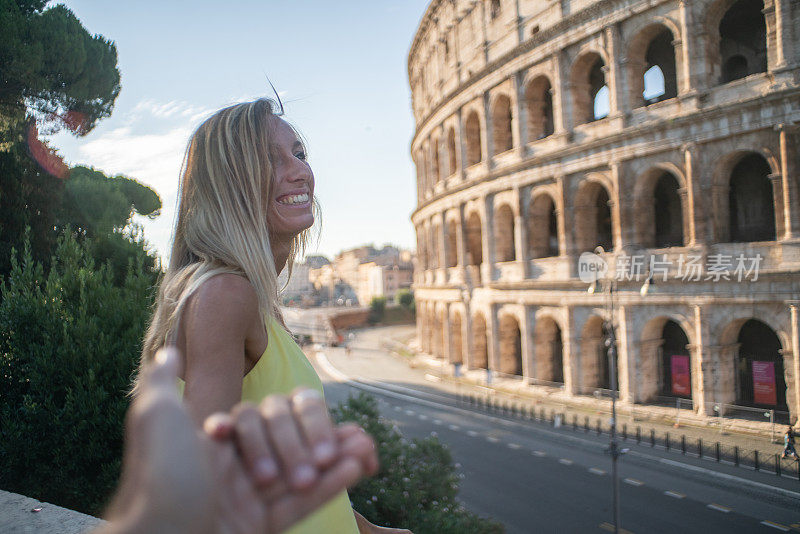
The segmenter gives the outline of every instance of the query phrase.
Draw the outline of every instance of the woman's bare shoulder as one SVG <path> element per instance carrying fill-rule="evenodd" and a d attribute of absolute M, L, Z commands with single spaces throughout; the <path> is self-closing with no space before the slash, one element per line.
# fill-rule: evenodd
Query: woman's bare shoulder
<path fill-rule="evenodd" d="M 193 322 L 199 318 L 201 323 L 208 321 L 219 322 L 232 326 L 237 325 L 241 327 L 249 325 L 252 320 L 258 317 L 258 298 L 254 287 L 247 278 L 233 273 L 222 273 L 213 276 L 202 283 L 187 302 L 187 319 Z"/>

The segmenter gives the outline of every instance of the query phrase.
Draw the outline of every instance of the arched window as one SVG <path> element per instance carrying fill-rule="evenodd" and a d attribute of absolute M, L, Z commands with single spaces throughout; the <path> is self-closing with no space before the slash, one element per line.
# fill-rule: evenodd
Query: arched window
<path fill-rule="evenodd" d="M 597 245 L 601 246 L 606 250 L 610 250 L 613 248 L 612 225 L 612 220 L 611 209 L 609 203 L 610 199 L 608 193 L 605 188 L 601 187 L 598 191 L 595 200 L 596 239 Z"/>
<path fill-rule="evenodd" d="M 763 13 L 764 5 L 763 0 L 739 0 L 728 9 L 721 21 L 719 27 L 719 44 L 721 72 L 720 83 L 727 83 L 754 74 L 767 71 L 766 21 Z"/>
<path fill-rule="evenodd" d="M 767 325 L 760 321 L 752 319 L 742 325 L 737 340 L 739 347 L 736 359 L 736 390 L 737 404 L 770 408 L 787 411 L 786 394 L 786 386 L 781 342 L 776 333 Z"/>
<path fill-rule="evenodd" d="M 513 146 L 511 100 L 506 96 L 501 94 L 497 99 L 493 107 L 492 116 L 494 154 L 498 154 L 510 150 Z"/>
<path fill-rule="evenodd" d="M 434 138 L 431 143 L 432 164 L 433 168 L 433 183 L 434 185 L 441 180 L 441 175 L 440 148 L 440 144 L 438 138 Z"/>
<path fill-rule="evenodd" d="M 481 136 L 481 132 L 480 121 L 476 112 L 472 111 L 468 116 L 465 125 L 465 132 L 467 144 L 467 165 L 473 165 L 482 161 Z"/>
<path fill-rule="evenodd" d="M 486 327 L 486 321 L 482 315 L 478 314 L 473 319 L 472 323 L 473 339 L 473 356 L 472 367 L 480 369 L 488 369 L 488 349 Z"/>
<path fill-rule="evenodd" d="M 511 375 L 522 376 L 522 365 L 521 334 L 518 321 L 512 315 L 505 315 L 500 318 L 499 324 L 500 358 L 500 372 L 504 374 Z"/>
<path fill-rule="evenodd" d="M 445 253 L 446 259 L 446 266 L 449 268 L 456 267 L 458 262 L 457 253 L 457 234 L 458 228 L 456 223 L 451 220 L 446 225 L 446 238 L 447 240 Z"/>
<path fill-rule="evenodd" d="M 554 130 L 553 109 L 551 86 L 550 82 L 546 76 L 539 76 L 529 83 L 525 92 L 525 99 L 527 114 L 527 122 L 528 140 L 533 141 L 547 137 L 553 134 Z"/>
<path fill-rule="evenodd" d="M 546 317 L 537 321 L 534 332 L 536 372 L 535 378 L 552 384 L 563 384 L 564 380 L 563 365 L 563 346 L 561 329 L 553 319 Z"/>
<path fill-rule="evenodd" d="M 660 348 L 659 377 L 660 395 L 670 397 L 692 398 L 690 355 L 688 349 L 689 341 L 682 327 L 673 320 L 667 320 L 662 329 L 662 344 Z"/>
<path fill-rule="evenodd" d="M 528 222 L 529 253 L 532 258 L 539 258 L 555 256 L 559 254 L 557 223 L 555 204 L 550 194 L 543 194 L 536 197 L 531 206 Z"/>
<path fill-rule="evenodd" d="M 605 63 L 598 53 L 586 53 L 578 59 L 572 69 L 571 80 L 575 124 L 579 125 L 603 118 L 610 112 L 610 95 L 605 78 Z"/>
<path fill-rule="evenodd" d="M 496 261 L 501 262 L 516 261 L 514 229 L 514 216 L 510 206 L 503 204 L 497 211 L 495 215 L 495 227 Z"/>
<path fill-rule="evenodd" d="M 655 184 L 654 196 L 655 247 L 660 248 L 676 246 L 683 246 L 683 224 L 681 199 L 678 193 L 679 184 L 672 174 L 664 172 Z"/>
<path fill-rule="evenodd" d="M 598 246 L 602 246 L 607 252 L 613 248 L 613 237 L 612 214 L 609 194 L 605 187 L 597 182 L 591 181 L 581 185 L 576 198 L 574 223 L 576 231 L 576 238 L 577 244 L 581 251 L 592 251 Z"/>
<path fill-rule="evenodd" d="M 730 236 L 731 242 L 743 242 L 775 240 L 776 236 L 773 189 L 769 177 L 771 170 L 769 165 L 760 154 L 751 154 L 741 159 L 731 172 L 729 194 Z"/>
<path fill-rule="evenodd" d="M 645 68 L 643 98 L 647 104 L 676 97 L 677 93 L 677 81 L 675 51 L 672 43 L 674 39 L 671 31 L 664 29 L 649 43 L 645 56 Z"/>
<path fill-rule="evenodd" d="M 466 229 L 467 251 L 467 264 L 475 266 L 480 266 L 482 262 L 482 225 L 481 220 L 478 214 L 474 212 L 467 218 Z"/>
<path fill-rule="evenodd" d="M 452 127 L 448 130 L 447 139 L 448 169 L 448 175 L 451 175 L 456 172 L 457 168 L 457 156 L 455 136 L 455 132 Z"/>

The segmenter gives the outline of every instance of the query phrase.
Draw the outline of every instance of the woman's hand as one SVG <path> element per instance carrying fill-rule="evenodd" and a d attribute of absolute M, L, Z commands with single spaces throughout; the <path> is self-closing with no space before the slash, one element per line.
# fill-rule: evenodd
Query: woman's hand
<path fill-rule="evenodd" d="M 378 464 L 373 441 L 358 426 L 350 424 L 334 427 L 330 419 L 326 405 L 320 394 L 311 389 L 300 389 L 289 398 L 272 395 L 259 405 L 245 404 L 237 406 L 231 414 L 214 414 L 206 421 L 205 430 L 214 440 L 234 442 L 245 466 L 262 500 L 270 511 L 269 532 L 280 532 L 362 478 L 377 472 Z"/>

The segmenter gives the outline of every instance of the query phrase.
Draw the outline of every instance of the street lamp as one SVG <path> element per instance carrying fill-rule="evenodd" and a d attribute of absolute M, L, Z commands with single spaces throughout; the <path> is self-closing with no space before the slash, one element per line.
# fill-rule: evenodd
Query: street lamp
<path fill-rule="evenodd" d="M 608 451 L 612 460 L 613 511 L 614 532 L 618 534 L 620 530 L 620 508 L 618 462 L 619 456 L 626 451 L 620 449 L 617 437 L 616 402 L 618 385 L 617 376 L 617 359 L 616 338 L 613 321 L 614 315 L 614 297 L 615 281 L 613 275 L 606 275 L 606 284 L 598 284 L 597 279 L 590 285 L 588 292 L 593 295 L 599 287 L 600 291 L 608 290 L 608 298 L 605 305 L 607 318 L 604 328 L 606 335 L 605 344 L 609 361 L 609 372 L 612 407 L 610 430 L 610 441 Z M 605 252 L 602 246 L 597 246 L 594 252 L 599 256 Z M 642 294 L 646 294 L 647 290 L 643 288 Z"/>

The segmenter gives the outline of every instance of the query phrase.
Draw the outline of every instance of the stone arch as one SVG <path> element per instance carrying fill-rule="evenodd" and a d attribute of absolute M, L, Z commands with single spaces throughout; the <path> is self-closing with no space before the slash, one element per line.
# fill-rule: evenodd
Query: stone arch
<path fill-rule="evenodd" d="M 563 343 L 562 330 L 556 320 L 548 316 L 537 318 L 534 330 L 534 357 L 536 369 L 535 374 L 535 379 L 555 384 L 564 384 L 563 355 Z"/>
<path fill-rule="evenodd" d="M 506 94 L 501 94 L 496 97 L 492 106 L 491 118 L 492 130 L 493 154 L 499 154 L 513 148 L 512 119 L 512 111 L 511 100 Z"/>
<path fill-rule="evenodd" d="M 713 185 L 712 198 L 714 209 L 712 213 L 715 239 L 723 243 L 732 242 L 731 227 L 732 210 L 731 201 L 731 179 L 735 167 L 748 156 L 758 156 L 766 163 L 770 171 L 767 177 L 774 176 L 780 172 L 780 165 L 774 155 L 767 149 L 753 149 L 742 146 L 718 159 L 714 167 L 712 181 Z M 766 208 L 772 210 L 773 214 L 778 215 L 774 219 L 776 223 L 782 221 L 782 212 L 776 212 L 774 195 L 770 207 Z M 761 184 L 766 191 L 763 181 L 756 179 L 753 185 Z M 754 212 L 750 218 L 758 218 Z M 765 196 L 765 190 L 760 196 Z M 774 185 L 770 182 L 770 189 Z M 767 169 L 762 167 L 762 171 Z"/>
<path fill-rule="evenodd" d="M 483 313 L 476 313 L 472 319 L 473 354 L 472 355 L 472 367 L 478 369 L 488 369 L 488 352 L 487 329 L 487 324 Z"/>
<path fill-rule="evenodd" d="M 556 202 L 549 192 L 542 192 L 533 196 L 528 212 L 528 247 L 530 258 L 536 258 L 559 256 L 559 243 Z"/>
<path fill-rule="evenodd" d="M 445 223 L 445 266 L 448 268 L 452 268 L 458 266 L 457 236 L 459 229 L 458 221 L 454 218 L 448 218 Z"/>
<path fill-rule="evenodd" d="M 611 389 L 610 372 L 610 367 L 605 344 L 606 335 L 605 330 L 605 320 L 597 315 L 591 315 L 584 324 L 581 332 L 580 349 L 580 367 L 578 371 L 582 386 L 581 393 L 589 393 L 595 389 Z"/>
<path fill-rule="evenodd" d="M 601 181 L 596 179 L 586 179 L 579 186 L 575 203 L 575 226 L 576 245 L 580 251 L 593 251 L 597 246 L 601 246 L 607 251 L 613 250 L 614 241 L 613 237 L 614 219 L 614 211 L 611 204 L 611 188 Z"/>
<path fill-rule="evenodd" d="M 504 374 L 511 375 L 522 376 L 523 369 L 522 364 L 522 345 L 520 324 L 517 318 L 513 314 L 507 313 L 501 315 L 499 319 L 499 344 L 500 352 L 499 371 Z"/>
<path fill-rule="evenodd" d="M 572 94 L 574 125 L 579 125 L 603 118 L 595 113 L 596 103 L 596 98 L 603 88 L 607 89 L 607 84 L 605 74 L 607 62 L 600 53 L 590 51 L 583 54 L 574 62 L 571 72 L 570 78 Z"/>
<path fill-rule="evenodd" d="M 678 92 L 677 81 L 676 51 L 674 46 L 675 36 L 680 34 L 663 22 L 657 22 L 647 26 L 637 33 L 630 43 L 627 53 L 628 60 L 626 64 L 630 86 L 630 101 L 633 108 L 676 97 Z M 653 69 L 658 69 L 663 77 L 663 91 L 656 95 L 648 83 L 650 77 L 645 75 Z"/>
<path fill-rule="evenodd" d="M 425 229 L 420 225 L 417 229 L 417 256 L 418 264 L 421 270 L 428 270 L 427 245 L 425 237 Z"/>
<path fill-rule="evenodd" d="M 767 50 L 767 21 L 763 15 L 764 4 L 762 0 L 718 0 L 707 7 L 703 19 L 706 32 L 708 36 L 707 55 L 711 84 L 724 84 L 760 72 L 766 72 L 768 67 Z"/>
<path fill-rule="evenodd" d="M 637 243 L 646 248 L 661 248 L 684 245 L 688 240 L 685 230 L 686 215 L 685 196 L 681 194 L 685 189 L 685 181 L 681 173 L 673 169 L 671 165 L 659 165 L 650 169 L 637 178 L 634 206 L 634 220 Z"/>
<path fill-rule="evenodd" d="M 482 143 L 481 124 L 477 112 L 473 110 L 469 113 L 465 122 L 465 129 L 467 156 L 467 165 L 470 166 L 481 162 L 483 158 L 482 151 Z"/>
<path fill-rule="evenodd" d="M 690 342 L 687 332 L 692 330 L 679 319 L 666 316 L 660 316 L 650 320 L 644 327 L 641 333 L 639 367 L 642 376 L 639 381 L 640 397 L 645 403 L 657 396 L 672 398 L 692 398 L 692 373 L 691 356 L 689 348 Z"/>
<path fill-rule="evenodd" d="M 768 321 L 752 317 L 733 321 L 724 329 L 723 338 L 727 345 L 735 344 L 734 349 L 727 354 L 728 364 L 733 367 L 736 404 L 774 409 L 783 411 L 787 410 L 786 364 L 783 354 L 785 344 L 778 332 Z"/>
<path fill-rule="evenodd" d="M 481 217 L 477 211 L 473 211 L 467 216 L 466 223 L 466 248 L 467 264 L 475 266 L 481 266 L 483 259 L 482 250 L 483 252 L 482 224 Z"/>
<path fill-rule="evenodd" d="M 448 129 L 447 136 L 447 144 L 448 166 L 448 176 L 456 172 L 458 166 L 457 163 L 457 155 L 455 135 L 455 130 L 452 126 Z"/>
<path fill-rule="evenodd" d="M 451 315 L 450 342 L 450 348 L 449 353 L 450 359 L 450 363 L 455 364 L 461 364 L 463 361 L 463 354 L 462 331 L 463 326 L 462 315 L 459 310 L 454 310 Z"/>
<path fill-rule="evenodd" d="M 438 137 L 433 137 L 431 141 L 430 147 L 431 151 L 431 157 L 433 174 L 432 179 L 433 185 L 437 184 L 442 179 L 441 166 L 441 161 L 440 154 L 441 150 L 440 143 Z"/>
<path fill-rule="evenodd" d="M 554 118 L 552 92 L 552 86 L 548 77 L 544 75 L 540 75 L 533 79 L 526 85 L 525 92 L 525 104 L 527 112 L 527 133 L 529 141 L 538 140 L 549 136 L 554 133 Z"/>
<path fill-rule="evenodd" d="M 729 237 L 732 242 L 742 242 L 776 240 L 774 193 L 772 183 L 770 179 L 771 170 L 767 161 L 759 154 L 751 153 L 741 158 L 731 171 L 729 185 Z"/>
<path fill-rule="evenodd" d="M 494 215 L 495 223 L 494 234 L 496 261 L 501 262 L 516 261 L 515 233 L 515 227 L 514 214 L 512 208 L 507 204 L 502 204 L 497 210 Z"/>
<path fill-rule="evenodd" d="M 423 144 L 421 151 L 422 167 L 422 178 L 423 190 L 427 193 L 432 187 L 431 180 L 430 157 L 429 150 L 430 152 L 430 143 L 426 140 Z"/>

